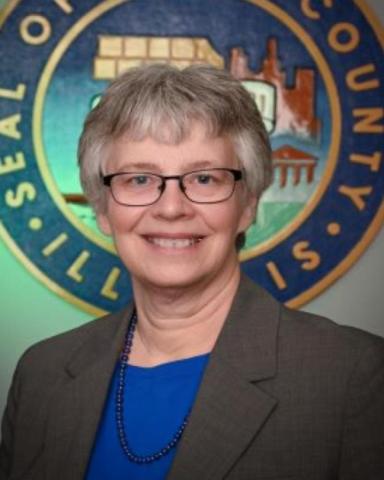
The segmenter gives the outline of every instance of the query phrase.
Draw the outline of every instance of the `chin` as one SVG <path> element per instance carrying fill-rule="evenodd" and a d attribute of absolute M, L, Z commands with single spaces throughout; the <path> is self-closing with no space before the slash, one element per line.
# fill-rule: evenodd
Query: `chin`
<path fill-rule="evenodd" d="M 176 289 L 178 290 L 196 286 L 200 284 L 204 285 L 209 274 L 202 271 L 200 266 L 195 266 L 191 268 L 191 265 L 181 264 L 175 265 L 167 265 L 163 263 L 160 263 L 155 266 L 151 266 L 146 268 L 139 268 L 141 270 L 129 269 L 133 282 L 138 283 L 147 288 L 166 289 Z"/>
<path fill-rule="evenodd" d="M 180 275 L 180 271 L 178 275 L 166 275 L 147 276 L 139 278 L 140 283 L 154 288 L 168 290 L 176 290 L 185 289 L 189 287 L 191 288 L 204 283 L 204 279 L 200 276 L 188 275 Z"/>

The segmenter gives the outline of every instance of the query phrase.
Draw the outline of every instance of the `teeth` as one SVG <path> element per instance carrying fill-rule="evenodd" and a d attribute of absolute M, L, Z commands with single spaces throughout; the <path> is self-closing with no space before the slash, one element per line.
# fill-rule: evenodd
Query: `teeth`
<path fill-rule="evenodd" d="M 186 248 L 200 241 L 202 239 L 197 238 L 183 239 L 178 239 L 158 238 L 151 238 L 150 241 L 154 244 L 163 248 Z"/>

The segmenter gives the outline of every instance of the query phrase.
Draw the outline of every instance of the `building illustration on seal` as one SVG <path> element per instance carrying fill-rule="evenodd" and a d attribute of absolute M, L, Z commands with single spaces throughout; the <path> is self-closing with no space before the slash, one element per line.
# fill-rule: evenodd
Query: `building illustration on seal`
<path fill-rule="evenodd" d="M 122 37 L 123 36 L 99 35 L 98 52 L 94 60 L 93 75 L 95 79 L 104 80 L 111 80 L 121 73 L 131 68 L 146 64 L 157 63 L 169 63 L 180 68 L 184 68 L 193 64 L 200 63 L 207 63 L 217 68 L 224 68 L 224 60 L 214 49 L 206 38 L 162 37 L 130 36 Z"/>
<path fill-rule="evenodd" d="M 314 172 L 317 162 L 317 158 L 309 153 L 296 149 L 288 145 L 285 145 L 273 151 L 272 155 L 274 171 L 279 171 L 279 185 L 281 189 L 287 185 L 288 173 L 291 170 L 293 174 L 293 186 L 298 185 L 302 180 L 302 175 L 304 172 L 306 181 L 309 184 L 314 181 Z"/>
<path fill-rule="evenodd" d="M 288 85 L 287 80 L 287 74 L 281 66 L 278 57 L 278 42 L 276 38 L 270 37 L 267 42 L 266 55 L 263 60 L 261 68 L 258 72 L 254 72 L 249 69 L 248 62 L 248 58 L 243 49 L 239 47 L 233 48 L 230 53 L 229 69 L 233 76 L 239 80 L 254 81 L 262 81 L 274 86 L 276 93 L 276 107 L 275 127 L 278 132 L 289 132 L 300 135 L 309 136 L 313 138 L 317 138 L 320 132 L 320 123 L 315 114 L 315 73 L 313 69 L 309 68 L 296 68 L 293 85 Z M 263 111 L 263 107 L 259 110 Z"/>
<path fill-rule="evenodd" d="M 286 75 L 278 61 L 278 43 L 276 38 L 272 37 L 267 41 L 266 54 L 259 72 L 252 72 L 248 66 L 248 58 L 241 47 L 232 48 L 230 52 L 229 70 L 235 78 L 239 79 L 253 95 L 270 134 L 274 131 L 288 131 L 292 133 L 301 133 L 315 138 L 319 132 L 319 122 L 315 115 L 315 72 L 308 68 L 297 68 L 294 86 L 286 87 Z M 128 36 L 99 35 L 97 55 L 94 59 L 93 75 L 96 80 L 111 80 L 130 68 L 146 64 L 164 62 L 183 68 L 198 63 L 207 63 L 217 68 L 225 68 L 224 58 L 218 53 L 207 38 Z M 287 145 L 283 148 L 279 148 L 273 155 L 274 168 L 281 172 L 279 186 L 284 187 L 287 183 L 287 172 L 293 170 L 293 185 L 299 184 L 301 180 L 300 170 L 305 167 L 307 183 L 312 183 L 316 164 L 316 158 Z"/>

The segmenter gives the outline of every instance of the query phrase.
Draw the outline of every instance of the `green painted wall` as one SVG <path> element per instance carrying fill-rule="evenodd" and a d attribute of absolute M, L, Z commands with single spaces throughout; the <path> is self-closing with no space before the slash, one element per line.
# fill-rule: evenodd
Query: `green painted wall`
<path fill-rule="evenodd" d="M 0 267 L 1 271 L 0 284 L 0 301 L 1 305 L 0 328 L 0 410 L 3 410 L 10 379 L 17 360 L 21 353 L 30 345 L 41 339 L 75 327 L 91 319 L 91 316 L 68 303 L 46 288 L 43 284 L 33 277 L 0 240 Z"/>

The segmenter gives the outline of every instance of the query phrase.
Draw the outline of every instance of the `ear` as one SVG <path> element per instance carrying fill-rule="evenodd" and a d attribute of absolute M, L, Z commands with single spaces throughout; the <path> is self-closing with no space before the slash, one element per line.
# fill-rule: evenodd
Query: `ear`
<path fill-rule="evenodd" d="M 239 223 L 238 229 L 238 233 L 245 232 L 255 220 L 257 207 L 258 203 L 258 198 L 254 195 L 248 195 L 244 201 L 244 205 L 242 214 Z"/>
<path fill-rule="evenodd" d="M 107 216 L 105 213 L 97 213 L 96 216 L 97 223 L 101 232 L 108 236 L 112 235 L 112 230 L 111 225 Z"/>

